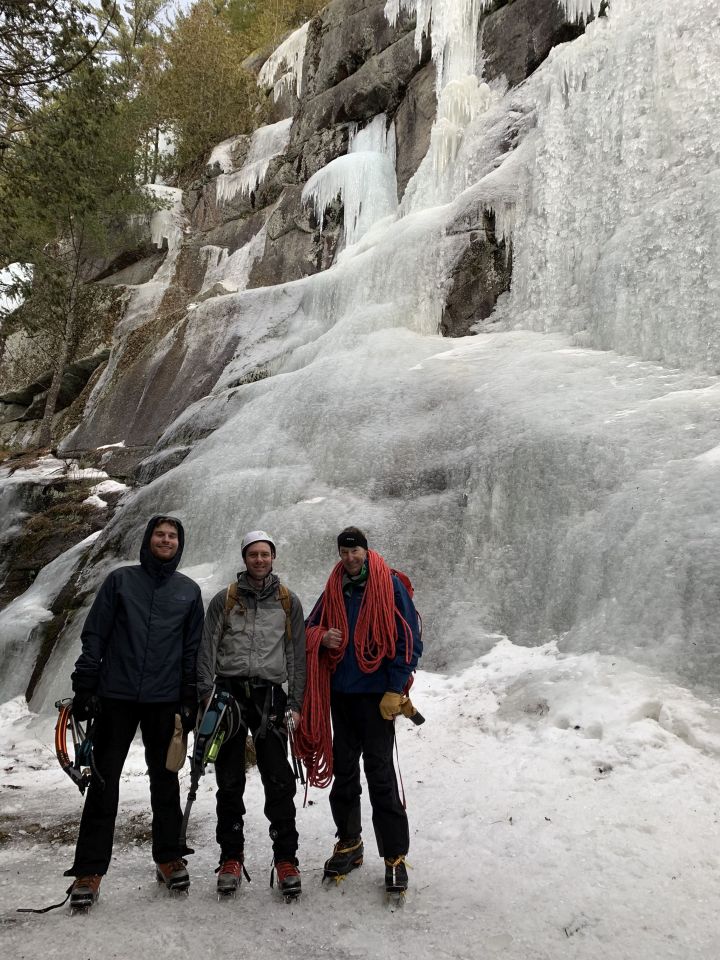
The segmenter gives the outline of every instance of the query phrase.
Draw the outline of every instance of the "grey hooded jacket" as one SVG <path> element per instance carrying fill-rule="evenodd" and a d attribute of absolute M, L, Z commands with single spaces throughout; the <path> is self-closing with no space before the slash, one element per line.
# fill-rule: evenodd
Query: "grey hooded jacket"
<path fill-rule="evenodd" d="M 291 637 L 289 642 L 286 633 L 286 616 L 278 592 L 279 578 L 272 573 L 259 593 L 252 587 L 244 571 L 237 575 L 238 602 L 226 617 L 225 610 L 227 588 L 217 593 L 211 601 L 206 614 L 198 660 L 198 694 L 201 700 L 210 694 L 216 676 L 229 677 L 260 678 L 275 683 L 288 685 L 288 707 L 299 711 L 302 705 L 306 676 L 305 630 L 302 606 L 296 595 L 290 591 L 291 602 L 290 613 Z"/>

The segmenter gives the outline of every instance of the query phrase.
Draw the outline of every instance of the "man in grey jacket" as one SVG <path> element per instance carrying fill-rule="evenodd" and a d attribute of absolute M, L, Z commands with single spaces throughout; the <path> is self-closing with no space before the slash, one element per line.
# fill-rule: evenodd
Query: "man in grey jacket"
<path fill-rule="evenodd" d="M 265 792 L 265 810 L 273 843 L 274 867 L 280 891 L 286 898 L 297 897 L 302 889 L 297 857 L 298 836 L 295 824 L 295 778 L 287 756 L 286 709 L 297 723 L 304 695 L 306 670 L 304 617 L 300 602 L 271 570 L 277 551 L 272 537 L 261 529 L 247 533 L 240 544 L 246 569 L 237 575 L 237 582 L 215 595 L 207 610 L 198 660 L 198 694 L 201 702 L 207 702 L 214 687 L 228 691 L 237 702 L 245 727 L 253 734 L 258 765 Z M 233 893 L 239 886 L 243 870 L 244 850 L 245 729 L 241 727 L 239 734 L 224 742 L 215 762 L 217 785 L 217 841 L 221 849 L 217 885 L 219 893 Z"/>

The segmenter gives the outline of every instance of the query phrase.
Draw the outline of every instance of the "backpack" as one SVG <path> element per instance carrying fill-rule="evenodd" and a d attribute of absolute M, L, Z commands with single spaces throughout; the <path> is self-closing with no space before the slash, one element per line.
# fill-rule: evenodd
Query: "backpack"
<path fill-rule="evenodd" d="M 411 600 L 413 599 L 414 593 L 414 589 L 409 577 L 404 573 L 394 568 L 390 568 L 390 573 L 398 578 L 405 588 Z M 423 621 L 420 613 L 416 610 L 417 619 L 420 638 L 422 640 Z M 412 676 L 410 677 L 408 688 L 412 681 Z"/>

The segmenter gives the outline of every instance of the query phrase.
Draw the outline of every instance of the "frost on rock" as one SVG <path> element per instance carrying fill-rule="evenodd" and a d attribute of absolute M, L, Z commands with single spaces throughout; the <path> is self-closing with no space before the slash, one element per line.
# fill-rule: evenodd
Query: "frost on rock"
<path fill-rule="evenodd" d="M 304 202 L 312 203 L 322 229 L 324 211 L 339 197 L 344 205 L 344 235 L 346 247 L 353 245 L 379 220 L 397 212 L 397 193 L 395 167 L 388 156 L 369 151 L 350 153 L 337 158 L 312 176 L 303 189 L 302 198 Z"/>
<path fill-rule="evenodd" d="M 159 184 L 145 184 L 146 191 L 162 202 L 164 206 L 152 214 L 150 225 L 152 241 L 158 248 L 162 248 L 164 243 L 167 242 L 168 252 L 173 253 L 182 245 L 183 233 L 182 189 Z"/>
<path fill-rule="evenodd" d="M 232 153 L 233 149 L 236 145 L 244 136 L 240 135 L 229 138 L 214 147 L 206 165 L 210 168 L 218 165 L 222 173 L 231 173 L 234 168 Z"/>
<path fill-rule="evenodd" d="M 258 78 L 258 84 L 273 88 L 274 101 L 277 101 L 285 90 L 294 87 L 296 96 L 300 98 L 302 91 L 302 80 L 303 62 L 306 44 L 309 21 L 288 36 L 276 49 L 270 56 L 261 69 Z"/>
<path fill-rule="evenodd" d="M 246 289 L 253 263 L 264 253 L 266 238 L 266 229 L 264 225 L 249 242 L 230 254 L 226 248 L 210 245 L 205 246 L 200 250 L 207 255 L 206 273 L 200 293 L 196 299 L 204 299 L 204 295 L 213 289 L 223 288 L 225 293 L 233 293 Z"/>
<path fill-rule="evenodd" d="M 0 703 L 24 692 L 32 672 L 39 645 L 39 639 L 35 640 L 33 635 L 37 625 L 53 618 L 50 607 L 91 546 L 100 535 L 99 530 L 72 547 L 44 567 L 37 576 L 32 586 L 0 612 Z"/>
<path fill-rule="evenodd" d="M 255 190 L 264 179 L 271 160 L 282 153 L 288 144 L 292 117 L 273 124 L 260 127 L 254 132 L 246 159 L 240 170 L 219 175 L 216 181 L 216 198 L 218 203 L 230 202 L 238 193 L 248 195 Z"/>

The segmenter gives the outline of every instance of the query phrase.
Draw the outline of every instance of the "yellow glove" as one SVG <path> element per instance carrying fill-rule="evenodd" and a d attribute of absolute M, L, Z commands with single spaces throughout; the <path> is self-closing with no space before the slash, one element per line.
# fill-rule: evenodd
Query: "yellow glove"
<path fill-rule="evenodd" d="M 401 706 L 400 711 L 402 715 L 409 719 L 413 717 L 417 714 L 417 710 L 409 697 L 404 697 Z"/>
<path fill-rule="evenodd" d="M 391 720 L 402 711 L 402 705 L 405 698 L 403 694 L 394 692 L 388 691 L 383 696 L 379 706 L 380 712 L 384 720 Z"/>

